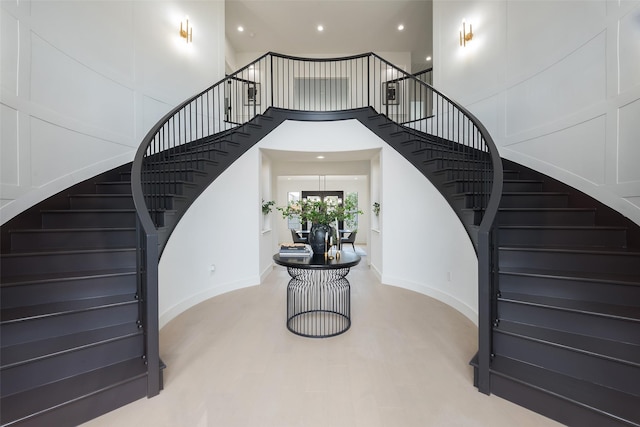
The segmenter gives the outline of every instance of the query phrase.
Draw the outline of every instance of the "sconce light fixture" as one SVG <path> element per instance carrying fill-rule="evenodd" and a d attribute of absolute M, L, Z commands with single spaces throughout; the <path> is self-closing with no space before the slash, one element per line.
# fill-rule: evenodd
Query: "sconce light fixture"
<path fill-rule="evenodd" d="M 185 38 L 187 43 L 192 42 L 192 27 L 189 27 L 189 20 L 187 16 L 186 21 L 186 25 L 184 29 L 182 21 L 180 24 L 180 31 L 179 33 L 182 38 Z"/>
<path fill-rule="evenodd" d="M 470 23 L 469 27 L 469 31 L 467 34 L 466 29 L 466 23 L 464 19 L 462 22 L 462 29 L 459 34 L 460 34 L 460 46 L 466 46 L 466 43 L 473 39 L 472 25 Z"/>

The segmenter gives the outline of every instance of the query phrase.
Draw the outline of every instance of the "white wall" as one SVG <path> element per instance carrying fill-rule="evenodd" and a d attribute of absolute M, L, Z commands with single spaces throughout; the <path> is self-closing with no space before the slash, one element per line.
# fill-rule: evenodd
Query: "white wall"
<path fill-rule="evenodd" d="M 262 238 L 260 192 L 260 159 L 258 147 L 253 147 L 229 168 L 223 172 L 193 204 L 177 225 L 166 245 L 159 264 L 159 301 L 160 327 L 188 308 L 211 297 L 248 286 L 259 284 L 261 280 L 260 261 L 260 251 Z"/>
<path fill-rule="evenodd" d="M 477 263 L 472 246 L 461 224 L 445 200 L 423 176 L 393 149 L 354 119 L 331 122 L 308 122 L 286 121 L 252 148 L 220 176 L 198 199 L 185 215 L 168 242 L 160 263 L 160 323 L 161 327 L 183 311 L 204 300 L 228 291 L 259 284 L 272 264 L 265 265 L 277 248 L 278 240 L 273 230 L 264 234 L 260 195 L 268 193 L 263 181 L 268 178 L 273 182 L 278 170 L 275 162 L 268 158 L 278 151 L 343 152 L 354 150 L 373 150 L 374 176 L 377 195 L 382 207 L 378 230 L 368 246 L 371 257 L 366 259 L 385 284 L 403 287 L 432 296 L 454 307 L 477 323 Z"/>
<path fill-rule="evenodd" d="M 149 128 L 164 114 L 188 97 L 210 85 L 224 76 L 224 1 L 98 1 L 24 1 L 0 1 L 1 61 L 0 100 L 1 116 L 0 213 L 2 224 L 30 206 L 73 184 L 130 161 Z M 188 15 L 193 26 L 193 43 L 189 45 L 178 36 L 180 21 Z"/>
<path fill-rule="evenodd" d="M 428 180 L 393 148 L 385 146 L 381 154 L 382 197 L 381 202 L 381 235 L 384 240 L 382 247 L 382 283 L 406 288 L 431 296 L 453 307 L 477 324 L 477 258 L 471 242 L 463 226 L 445 199 Z"/>
<path fill-rule="evenodd" d="M 569 1 L 445 1 L 435 0 L 434 5 L 434 86 L 469 108 L 488 128 L 503 157 L 521 163 L 567 183 L 600 200 L 640 224 L 640 111 L 640 1 Z M 474 39 L 464 48 L 459 46 L 458 31 L 463 18 L 473 26 Z"/>

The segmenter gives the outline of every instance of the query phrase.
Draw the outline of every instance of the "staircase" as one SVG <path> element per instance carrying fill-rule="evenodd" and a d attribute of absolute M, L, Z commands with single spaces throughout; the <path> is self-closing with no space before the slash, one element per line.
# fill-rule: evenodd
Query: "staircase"
<path fill-rule="evenodd" d="M 140 324 L 140 307 L 136 260 L 136 216 L 125 166 L 101 175 L 94 180 L 80 184 L 32 209 L 3 226 L 2 239 L 0 303 L 1 313 L 0 419 L 3 426 L 75 425 L 129 402 L 147 395 L 147 368 L 145 364 L 145 331 Z"/>
<path fill-rule="evenodd" d="M 286 119 L 318 121 L 356 119 L 393 147 L 431 181 L 452 206 L 478 252 L 481 266 L 491 274 L 487 304 L 480 300 L 480 351 L 472 361 L 476 385 L 482 393 L 492 393 L 571 426 L 640 426 L 640 230 L 639 226 L 572 188 L 515 163 L 491 157 L 488 149 L 454 142 L 438 131 L 427 133 L 397 123 L 381 112 L 386 107 L 377 96 L 381 82 L 375 81 L 366 106 L 334 111 L 305 111 L 271 106 L 242 125 L 220 130 L 229 112 L 215 107 L 213 100 L 223 100 L 221 86 L 247 83 L 248 77 L 224 80 L 176 109 L 151 130 L 132 165 L 126 165 L 77 185 L 27 211 L 1 227 L 0 419 L 2 426 L 72 426 L 145 396 L 151 397 L 160 391 L 151 377 L 161 375 L 162 363 L 153 364 L 158 331 L 148 319 L 145 297 L 158 259 L 144 260 L 157 243 L 160 254 L 171 233 L 192 202 L 239 157 Z M 481 226 L 491 196 L 493 169 L 503 168 L 502 197 L 490 236 L 490 254 L 487 258 Z M 285 59 L 269 54 L 259 60 L 263 71 Z M 437 94 L 435 89 L 417 85 L 412 91 L 430 100 Z M 432 105 L 445 105 L 439 115 L 449 117 L 456 106 L 444 98 Z M 367 55 L 358 58 L 361 70 L 381 59 Z M 151 229 L 156 235 L 151 246 L 140 245 Z M 204 137 L 210 126 L 219 131 Z M 271 103 L 287 102 L 277 99 L 273 91 Z M 353 93 L 369 94 L 368 88 Z M 400 85 L 411 76 L 396 80 Z"/>
<path fill-rule="evenodd" d="M 640 227 L 574 189 L 513 162 L 503 160 L 504 182 L 496 229 L 498 260 L 493 272 L 498 282 L 493 295 L 494 312 L 491 339 L 490 392 L 570 426 L 640 426 L 640 246 Z M 479 212 L 473 208 L 472 193 L 478 183 L 464 177 L 466 169 L 487 161 L 453 149 L 450 143 L 391 123 L 385 117 L 372 115 L 367 125 L 416 166 L 444 195 L 463 222 L 472 240 L 476 242 Z M 477 384 L 477 357 L 474 364 Z"/>
<path fill-rule="evenodd" d="M 74 426 L 145 396 L 155 395 L 148 388 L 145 335 L 155 332 L 144 329 L 144 309 L 138 277 L 137 230 L 136 213 L 131 192 L 131 163 L 77 185 L 29 210 L 2 227 L 1 284 L 0 422 L 2 426 Z M 164 190 L 160 203 L 151 213 L 159 226 L 159 241 L 162 248 L 180 218 L 194 199 L 238 157 L 281 122 L 267 116 L 260 116 L 243 126 L 200 141 L 177 153 L 166 152 L 157 157 L 146 172 L 146 186 L 160 187 Z M 189 157 L 189 167 L 185 168 L 182 160 Z"/>

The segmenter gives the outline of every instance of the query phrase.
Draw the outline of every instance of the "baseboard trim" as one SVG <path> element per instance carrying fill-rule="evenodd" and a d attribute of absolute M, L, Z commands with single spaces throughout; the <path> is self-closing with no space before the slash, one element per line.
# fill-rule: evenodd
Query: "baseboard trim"
<path fill-rule="evenodd" d="M 478 315 L 477 310 L 460 300 L 451 295 L 430 287 L 423 284 L 408 281 L 404 279 L 392 277 L 386 275 L 381 278 L 381 283 L 385 285 L 398 287 L 410 290 L 433 298 L 453 308 L 472 321 L 477 327 L 478 323 Z"/>
<path fill-rule="evenodd" d="M 159 328 L 161 329 L 173 319 L 185 311 L 196 305 L 209 299 L 229 292 L 253 286 L 258 286 L 261 282 L 259 277 L 250 278 L 240 281 L 215 286 L 197 294 L 193 295 L 186 299 L 174 305 L 159 315 Z"/>

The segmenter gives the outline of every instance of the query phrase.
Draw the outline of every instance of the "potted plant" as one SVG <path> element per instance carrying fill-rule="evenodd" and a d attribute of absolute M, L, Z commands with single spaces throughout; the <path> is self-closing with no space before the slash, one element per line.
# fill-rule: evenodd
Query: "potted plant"
<path fill-rule="evenodd" d="M 373 211 L 377 218 L 378 215 L 379 217 L 380 209 L 380 203 L 378 202 L 374 202 L 373 205 Z"/>
<path fill-rule="evenodd" d="M 263 215 L 265 215 L 269 214 L 272 210 L 272 206 L 275 205 L 275 201 L 270 200 L 265 202 L 263 198 L 262 202 L 262 206 L 261 207 Z"/>
<path fill-rule="evenodd" d="M 300 218 L 302 223 L 311 222 L 312 225 L 309 236 L 309 242 L 315 254 L 324 253 L 326 249 L 326 244 L 331 237 L 337 238 L 337 234 L 332 225 L 338 221 L 343 221 L 353 219 L 356 214 L 364 214 L 357 207 L 352 200 L 348 199 L 342 204 L 336 204 L 329 200 L 328 201 L 303 199 L 303 200 L 291 203 L 285 207 L 276 208 L 281 211 L 283 218 L 287 218 L 292 219 L 296 217 Z"/>

